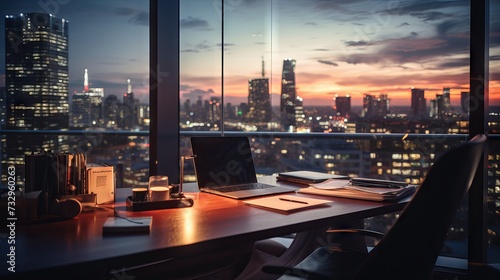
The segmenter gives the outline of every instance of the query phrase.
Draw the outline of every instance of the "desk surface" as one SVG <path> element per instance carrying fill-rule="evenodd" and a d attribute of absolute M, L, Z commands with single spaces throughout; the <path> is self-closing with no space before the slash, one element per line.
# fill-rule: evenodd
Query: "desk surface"
<path fill-rule="evenodd" d="M 153 216 L 152 228 L 149 234 L 136 235 L 102 236 L 102 226 L 106 218 L 113 215 L 113 210 L 101 210 L 83 213 L 71 220 L 33 225 L 18 226 L 15 230 L 15 259 L 17 272 L 34 272 L 38 270 L 57 269 L 84 269 L 105 262 L 108 268 L 117 269 L 142 263 L 147 263 L 170 258 L 181 257 L 214 251 L 237 244 L 269 238 L 326 226 L 334 222 L 341 222 L 369 217 L 401 210 L 408 199 L 395 203 L 386 203 L 328 197 L 320 197 L 332 201 L 324 207 L 311 209 L 289 214 L 283 214 L 246 205 L 241 201 L 204 193 L 193 192 L 185 194 L 194 197 L 194 206 L 187 208 L 132 212 L 126 211 L 124 199 L 129 193 L 131 189 L 118 189 L 115 207 L 123 216 Z M 5 261 L 3 261 L 1 275 L 9 275 L 5 268 Z M 267 177 L 259 180 L 280 184 Z M 2 260 L 6 257 L 2 247 Z M 291 193 L 298 196 L 306 195 Z"/>

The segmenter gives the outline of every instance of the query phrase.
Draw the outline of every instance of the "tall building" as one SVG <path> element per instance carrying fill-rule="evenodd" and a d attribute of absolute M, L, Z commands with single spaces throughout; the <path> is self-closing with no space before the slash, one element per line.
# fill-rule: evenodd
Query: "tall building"
<path fill-rule="evenodd" d="M 470 92 L 461 92 L 461 103 L 462 115 L 467 116 L 469 115 L 470 109 Z"/>
<path fill-rule="evenodd" d="M 248 83 L 248 102 L 249 110 L 247 114 L 247 120 L 251 122 L 260 123 L 266 123 L 270 122 L 272 113 L 271 106 L 269 91 L 269 79 L 265 78 L 265 74 L 264 61 L 262 61 L 262 78 L 250 79 Z"/>
<path fill-rule="evenodd" d="M 432 99 L 430 100 L 430 104 L 429 117 L 432 119 L 437 119 L 438 117 L 438 103 L 437 99 Z"/>
<path fill-rule="evenodd" d="M 5 20 L 6 32 L 6 85 L 7 91 L 6 102 L 7 128 L 12 129 L 40 130 L 47 129 L 68 129 L 69 104 L 68 99 L 68 22 L 64 19 L 56 18 L 49 14 L 41 13 L 28 13 L 17 16 L 7 16 Z"/>
<path fill-rule="evenodd" d="M 336 94 L 334 98 L 334 107 L 337 116 L 348 117 L 351 113 L 351 98 L 349 94 L 345 96 L 339 96 Z"/>
<path fill-rule="evenodd" d="M 65 19 L 57 18 L 47 13 L 27 13 L 16 16 L 10 15 L 5 18 L 5 35 L 6 49 L 5 56 L 6 73 L 5 77 L 6 91 L 6 128 L 10 130 L 59 130 L 68 129 L 69 123 L 68 78 L 68 33 L 69 23 Z M 9 134 L 2 144 L 2 170 L 9 166 L 15 166 L 20 182 L 24 175 L 24 155 L 33 151 L 37 152 L 41 150 L 52 151 L 64 150 L 68 148 L 63 136 L 42 134 L 38 137 Z M 4 181 L 6 172 L 2 172 L 2 181 Z"/>
<path fill-rule="evenodd" d="M 120 122 L 118 126 L 126 130 L 134 129 L 139 123 L 138 116 L 138 112 L 139 104 L 138 100 L 134 98 L 134 94 L 132 88 L 131 80 L 127 78 L 127 92 L 123 96 L 123 101 L 119 115 L 119 120 Z"/>
<path fill-rule="evenodd" d="M 6 121 L 5 119 L 6 103 L 5 101 L 6 91 L 5 87 L 0 87 L 0 128 L 5 128 Z"/>
<path fill-rule="evenodd" d="M 83 92 L 75 92 L 72 97 L 71 108 L 71 126 L 79 128 L 102 127 L 104 123 L 103 114 L 103 108 L 104 88 L 90 88 L 88 81 L 88 72 L 85 68 Z"/>
<path fill-rule="evenodd" d="M 306 124 L 306 119 L 303 104 L 303 98 L 302 98 L 299 96 L 297 96 L 295 104 L 295 120 L 297 128 L 302 127 Z"/>
<path fill-rule="evenodd" d="M 213 126 L 220 126 L 221 114 L 221 107 L 220 98 L 218 97 L 211 97 L 209 102 L 208 100 L 206 106 L 207 106 L 208 118 L 208 122 Z"/>
<path fill-rule="evenodd" d="M 453 113 L 453 109 L 451 105 L 450 88 L 443 88 L 443 93 L 441 94 L 436 94 L 437 106 L 438 113 L 437 111 L 437 113 L 439 118 L 444 118 L 449 115 Z"/>
<path fill-rule="evenodd" d="M 104 127 L 108 128 L 117 129 L 118 127 L 118 119 L 120 104 L 116 95 L 108 95 L 108 96 L 104 98 L 103 107 L 103 115 Z"/>
<path fill-rule="evenodd" d="M 280 108 L 281 118 L 281 124 L 283 129 L 287 131 L 296 126 L 295 119 L 295 108 L 296 92 L 295 69 L 296 61 L 293 59 L 285 59 L 283 62 L 281 90 Z"/>
<path fill-rule="evenodd" d="M 376 104 L 376 112 L 377 116 L 381 116 L 381 117 L 385 116 L 390 113 L 390 99 L 389 99 L 387 94 L 380 94 L 378 98 L 375 100 Z"/>
<path fill-rule="evenodd" d="M 368 94 L 364 94 L 363 101 L 362 117 L 383 117 L 387 115 L 390 111 L 390 100 L 387 94 L 381 94 L 377 97 L 373 95 Z"/>
<path fill-rule="evenodd" d="M 411 88 L 411 112 L 413 117 L 421 117 L 425 116 L 426 110 L 426 100 L 424 96 L 425 91 L 423 89 Z"/>

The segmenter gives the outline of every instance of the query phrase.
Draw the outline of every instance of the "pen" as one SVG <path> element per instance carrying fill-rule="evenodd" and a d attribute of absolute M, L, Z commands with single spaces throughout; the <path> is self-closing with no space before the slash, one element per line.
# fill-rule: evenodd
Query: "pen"
<path fill-rule="evenodd" d="M 294 200 L 285 198 L 281 198 L 280 196 L 279 200 L 298 203 L 304 204 L 308 204 L 307 202 L 303 201 Z"/>

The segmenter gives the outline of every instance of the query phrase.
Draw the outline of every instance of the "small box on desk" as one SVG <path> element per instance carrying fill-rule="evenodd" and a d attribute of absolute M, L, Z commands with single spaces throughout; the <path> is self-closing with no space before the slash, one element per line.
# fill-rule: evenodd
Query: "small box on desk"
<path fill-rule="evenodd" d="M 113 203 L 115 200 L 115 175 L 113 166 L 107 166 L 92 164 L 86 166 L 86 182 L 87 190 L 88 194 L 96 194 L 96 200 L 97 204 Z"/>

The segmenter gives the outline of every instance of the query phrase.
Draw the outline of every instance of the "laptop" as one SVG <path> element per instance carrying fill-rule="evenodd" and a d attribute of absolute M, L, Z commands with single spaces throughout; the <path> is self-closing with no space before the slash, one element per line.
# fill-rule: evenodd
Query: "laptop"
<path fill-rule="evenodd" d="M 236 199 L 241 199 L 276 194 L 291 192 L 296 190 L 291 187 L 271 185 L 257 182 L 256 173 L 248 137 L 204 136 L 190 138 L 191 146 L 193 152 L 195 171 L 198 185 L 201 191 Z"/>

